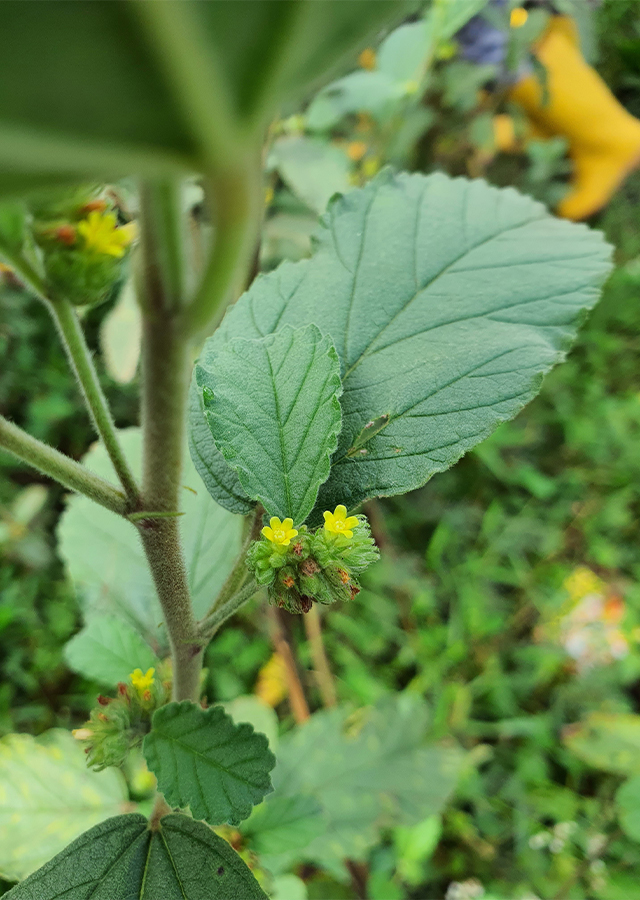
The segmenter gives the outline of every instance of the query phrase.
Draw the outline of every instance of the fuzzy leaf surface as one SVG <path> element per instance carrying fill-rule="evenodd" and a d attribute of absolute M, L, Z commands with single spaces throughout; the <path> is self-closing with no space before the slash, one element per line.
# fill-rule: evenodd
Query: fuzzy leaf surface
<path fill-rule="evenodd" d="M 197 379 L 203 390 L 205 414 L 215 442 L 227 462 L 237 473 L 242 487 L 251 498 L 262 503 L 269 515 L 292 518 L 295 525 L 302 524 L 312 510 L 320 487 L 329 475 L 331 454 L 335 451 L 341 423 L 340 395 L 342 391 L 338 356 L 330 340 L 313 325 L 298 329 L 286 327 L 262 340 L 235 340 L 224 346 L 204 365 L 198 367 Z"/>
<path fill-rule="evenodd" d="M 586 311 L 594 305 L 611 266 L 610 251 L 601 234 L 583 225 L 551 217 L 542 205 L 510 188 L 498 189 L 480 180 L 452 179 L 438 173 L 429 176 L 383 173 L 370 184 L 334 200 L 322 220 L 315 255 L 309 260 L 285 264 L 257 279 L 229 312 L 217 332 L 207 341 L 200 360 L 203 368 L 224 343 L 238 336 L 259 338 L 291 325 L 296 328 L 312 322 L 333 339 L 341 361 L 343 380 L 343 426 L 330 477 L 319 491 L 316 513 L 342 502 L 350 508 L 367 497 L 402 493 L 423 485 L 433 475 L 448 468 L 503 421 L 510 419 L 539 391 L 543 375 L 565 356 Z M 388 415 L 388 422 L 357 453 L 349 452 L 368 424 Z"/>
<path fill-rule="evenodd" d="M 160 707 L 154 714 L 151 731 L 144 739 L 143 750 L 149 768 L 157 776 L 159 788 L 170 804 L 177 807 L 189 807 L 194 817 L 216 825 L 226 822 L 236 825 L 250 814 L 251 810 L 272 788 L 269 774 L 275 764 L 275 758 L 269 749 L 267 738 L 247 723 L 235 724 L 219 705 L 205 710 L 188 700 Z"/>
<path fill-rule="evenodd" d="M 66 662 L 71 669 L 105 685 L 112 687 L 121 681 L 126 681 L 130 673 L 136 668 L 140 668 L 144 671 L 151 667 L 156 667 L 159 661 L 149 646 L 140 636 L 136 630 L 123 619 L 112 616 L 96 616 L 77 634 L 65 646 L 64 653 Z"/>
<path fill-rule="evenodd" d="M 163 619 L 143 549 L 135 526 L 82 496 L 69 497 L 57 531 L 59 551 L 78 590 L 85 619 L 89 621 L 97 615 L 109 614 L 122 618 L 141 634 L 159 656 L 166 647 L 164 634 L 158 627 Z M 219 507 L 203 488 L 186 452 L 180 503 L 180 526 L 196 616 L 201 618 L 205 614 L 230 571 L 240 550 L 242 520 Z M 141 434 L 138 428 L 120 431 L 121 444 L 136 474 L 141 470 Z M 82 461 L 93 471 L 115 482 L 112 466 L 101 444 L 95 444 Z"/>
<path fill-rule="evenodd" d="M 86 832 L 60 853 L 6 895 L 11 900 L 133 900 L 259 900 L 266 900 L 266 896 L 249 869 L 232 848 L 205 825 L 182 815 L 169 815 L 162 818 L 157 831 L 150 831 L 145 817 L 135 814 L 114 817 Z"/>
<path fill-rule="evenodd" d="M 0 876 L 10 880 L 24 879 L 84 831 L 108 817 L 117 814 L 128 800 L 128 793 L 124 777 L 119 770 L 111 768 L 98 773 L 88 769 L 82 747 L 67 730 L 53 729 L 36 738 L 27 734 L 10 734 L 0 740 Z"/>

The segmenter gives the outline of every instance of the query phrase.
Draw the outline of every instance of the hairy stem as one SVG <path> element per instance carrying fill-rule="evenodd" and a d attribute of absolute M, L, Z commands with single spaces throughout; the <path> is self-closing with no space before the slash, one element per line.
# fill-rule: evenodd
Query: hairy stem
<path fill-rule="evenodd" d="M 185 438 L 187 397 L 191 365 L 191 346 L 184 329 L 181 311 L 176 306 L 163 261 L 175 251 L 162 244 L 173 239 L 172 234 L 159 227 L 155 218 L 157 186 L 144 185 L 141 191 L 141 213 L 142 227 L 140 283 L 143 326 L 141 357 L 143 453 L 143 508 L 155 511 L 155 517 L 143 519 L 137 523 L 163 613 L 172 652 L 174 700 L 199 700 L 203 650 L 193 612 L 187 571 L 181 544 L 179 508 Z M 157 514 L 172 513 L 169 517 Z"/>
<path fill-rule="evenodd" d="M 143 317 L 142 368 L 143 381 L 142 414 L 143 438 L 143 490 L 144 506 L 159 513 L 178 511 L 185 436 L 186 401 L 190 368 L 190 349 L 177 317 L 153 307 Z M 165 619 L 172 650 L 174 673 L 174 700 L 199 700 L 199 683 L 203 652 L 192 608 L 187 572 L 181 545 L 178 517 L 170 516 L 142 520 L 139 529 Z"/>
<path fill-rule="evenodd" d="M 83 466 L 52 447 L 30 436 L 17 426 L 0 415 L 0 447 L 71 490 L 83 494 L 103 506 L 121 515 L 126 515 L 129 505 L 125 495 L 103 479 L 91 472 Z"/>
<path fill-rule="evenodd" d="M 117 475 L 132 506 L 138 506 L 140 501 L 140 492 L 132 472 L 119 444 L 113 419 L 106 399 L 103 392 L 74 307 L 65 299 L 54 301 L 48 301 L 47 305 L 56 323 L 69 359 L 97 432 L 104 443 Z"/>

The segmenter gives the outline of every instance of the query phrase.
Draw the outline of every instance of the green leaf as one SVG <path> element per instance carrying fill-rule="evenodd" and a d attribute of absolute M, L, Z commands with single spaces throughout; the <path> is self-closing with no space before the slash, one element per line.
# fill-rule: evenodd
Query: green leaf
<path fill-rule="evenodd" d="M 186 1 L 163 5 L 130 3 L 123 0 L 95 0 L 91 3 L 5 0 L 2 9 L 3 54 L 0 63 L 0 189 L 19 192 L 51 182 L 98 177 L 109 180 L 138 172 L 148 177 L 203 168 L 203 138 L 231 157 L 234 148 L 261 133 L 255 123 L 268 120 L 284 98 L 303 94 L 335 64 L 390 18 L 403 16 L 407 6 L 394 0 L 365 4 L 351 0 L 331 0 L 323 3 L 256 0 L 244 4 L 241 17 L 234 3 Z M 201 126 L 193 112 L 194 104 L 209 121 Z"/>
<path fill-rule="evenodd" d="M 278 854 L 291 851 L 305 849 L 310 842 L 324 831 L 325 826 L 320 805 L 313 797 L 302 795 L 288 797 L 272 796 L 254 809 L 249 817 L 240 827 L 240 831 L 249 842 L 252 850 L 259 854 Z"/>
<path fill-rule="evenodd" d="M 640 775 L 636 775 L 621 785 L 616 794 L 615 798 L 618 809 L 618 817 L 622 828 L 629 837 L 636 841 L 640 841 Z"/>
<path fill-rule="evenodd" d="M 189 390 L 189 422 L 188 433 L 189 451 L 193 465 L 209 493 L 214 500 L 230 512 L 245 515 L 254 509 L 255 503 L 246 495 L 234 470 L 230 468 L 215 445 L 212 434 L 205 416 L 202 392 L 202 388 L 198 383 L 198 367 L 196 366 Z"/>
<path fill-rule="evenodd" d="M 571 752 L 588 765 L 594 768 L 620 775 L 640 775 L 640 715 L 593 712 L 584 721 L 567 727 L 564 732 L 564 742 Z"/>
<path fill-rule="evenodd" d="M 198 366 L 198 382 L 203 386 L 205 412 L 215 442 L 228 463 L 237 473 L 243 488 L 250 497 L 260 501 L 270 515 L 292 518 L 295 525 L 303 523 L 314 506 L 319 487 L 329 475 L 331 454 L 335 450 L 341 423 L 340 397 L 341 387 L 338 356 L 331 342 L 314 325 L 297 330 L 287 327 L 261 341 L 237 340 L 223 346 L 203 364 Z"/>
<path fill-rule="evenodd" d="M 344 151 L 339 147 L 324 140 L 302 136 L 286 136 L 277 139 L 271 148 L 270 161 L 275 165 L 284 181 L 301 200 L 318 213 L 324 211 L 329 200 L 336 193 L 343 193 L 350 189 L 350 162 Z"/>
<path fill-rule="evenodd" d="M 114 686 L 119 682 L 126 681 L 130 673 L 137 667 L 145 671 L 151 667 L 156 667 L 159 661 L 148 645 L 130 625 L 122 619 L 111 616 L 97 616 L 66 644 L 64 651 L 66 661 L 71 669 L 105 685 Z"/>
<path fill-rule="evenodd" d="M 586 309 L 594 305 L 610 268 L 610 249 L 598 231 L 550 216 L 542 205 L 510 189 L 498 189 L 479 180 L 451 179 L 441 174 L 395 176 L 385 172 L 367 186 L 334 200 L 323 218 L 315 255 L 309 260 L 286 264 L 255 280 L 248 292 L 230 309 L 217 332 L 206 343 L 199 363 L 206 368 L 226 342 L 236 337 L 261 338 L 289 325 L 299 327 L 311 322 L 332 337 L 341 360 L 343 376 L 343 427 L 329 478 L 320 489 L 316 511 L 343 503 L 351 508 L 367 497 L 402 493 L 423 485 L 432 475 L 449 467 L 500 423 L 514 416 L 539 390 L 544 373 L 564 358 Z M 348 452 L 367 426 L 387 413 L 390 421 L 353 456 Z"/>
<path fill-rule="evenodd" d="M 106 818 L 120 812 L 128 801 L 128 793 L 122 772 L 113 768 L 99 773 L 87 769 L 85 755 L 81 746 L 68 732 L 58 729 L 47 732 L 37 739 L 27 734 L 10 734 L 0 740 L 0 876 L 9 880 L 22 880 L 84 831 Z"/>
<path fill-rule="evenodd" d="M 372 709 L 351 718 L 342 708 L 315 713 L 305 724 L 281 738 L 274 778 L 274 799 L 304 794 L 316 798 L 323 810 L 324 830 L 297 856 L 317 863 L 340 877 L 344 875 L 342 864 L 343 859 L 363 859 L 379 837 L 379 828 L 399 824 L 414 824 L 440 811 L 455 786 L 462 758 L 456 746 L 442 747 L 427 743 L 428 712 L 422 698 L 407 693 L 391 696 Z"/>
<path fill-rule="evenodd" d="M 181 815 L 169 815 L 162 818 L 157 830 L 151 831 L 145 817 L 133 814 L 111 818 L 87 832 L 23 882 L 14 887 L 6 896 L 10 900 L 124 900 L 249 900 L 268 900 L 246 864 L 229 845 L 204 824 Z"/>
<path fill-rule="evenodd" d="M 157 776 L 159 788 L 170 804 L 177 807 L 189 807 L 194 817 L 216 825 L 226 822 L 236 825 L 250 814 L 252 806 L 259 802 L 272 789 L 269 773 L 275 764 L 275 758 L 269 749 L 266 736 L 256 733 L 248 723 L 236 725 L 219 705 L 205 710 L 190 701 L 166 704 L 155 712 L 152 723 L 152 730 L 144 739 L 143 750 L 149 769 Z"/>
<path fill-rule="evenodd" d="M 58 527 L 59 551 L 80 594 L 84 615 L 89 620 L 97 615 L 111 614 L 123 618 L 141 634 L 159 656 L 165 647 L 165 635 L 158 627 L 163 619 L 152 580 L 135 526 L 81 496 L 71 496 Z M 241 546 L 242 519 L 223 510 L 200 488 L 197 473 L 185 453 L 180 524 L 196 616 L 201 617 L 206 613 L 234 563 Z M 121 443 L 136 473 L 141 470 L 141 435 L 139 429 L 132 428 L 120 432 Z M 92 471 L 114 480 L 113 470 L 102 445 L 96 443 L 83 460 Z"/>

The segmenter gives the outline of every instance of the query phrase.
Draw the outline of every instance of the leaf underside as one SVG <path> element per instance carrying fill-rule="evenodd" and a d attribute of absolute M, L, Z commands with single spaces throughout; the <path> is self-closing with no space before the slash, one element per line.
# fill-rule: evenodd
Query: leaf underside
<path fill-rule="evenodd" d="M 147 820 L 142 815 L 130 814 L 109 819 L 84 834 L 27 879 L 16 886 L 6 895 L 8 900 L 133 900 L 266 900 L 266 896 L 246 865 L 229 845 L 204 824 L 181 815 L 168 815 L 163 818 L 157 831 L 149 831 Z"/>
<path fill-rule="evenodd" d="M 158 779 L 158 786 L 172 806 L 190 808 L 194 818 L 207 820 L 210 824 L 230 823 L 235 825 L 250 814 L 251 810 L 272 788 L 269 774 L 275 763 L 275 758 L 269 749 L 267 737 L 258 733 L 247 723 L 235 724 L 219 705 L 205 710 L 190 701 L 169 704 L 157 710 L 153 717 L 152 730 L 145 738 L 143 747 L 148 766 Z"/>
<path fill-rule="evenodd" d="M 341 361 L 343 426 L 329 479 L 320 489 L 315 515 L 342 502 L 351 507 L 370 496 L 399 494 L 421 486 L 435 473 L 447 469 L 502 422 L 514 416 L 539 390 L 543 375 L 567 353 L 585 311 L 594 305 L 610 268 L 610 248 L 599 234 L 586 226 L 551 217 L 542 205 L 510 188 L 498 189 L 480 180 L 452 179 L 438 173 L 429 176 L 383 173 L 370 184 L 334 200 L 322 220 L 315 255 L 309 260 L 285 264 L 258 279 L 227 314 L 219 330 L 206 342 L 200 362 L 205 367 L 225 343 L 237 337 L 260 338 L 291 324 L 295 328 L 312 322 L 333 339 Z M 388 414 L 390 420 L 356 452 L 352 449 L 368 425 Z M 207 451 L 211 458 L 217 453 L 212 440 Z"/>
<path fill-rule="evenodd" d="M 205 414 L 215 441 L 228 463 L 237 473 L 243 488 L 252 499 L 260 501 L 270 515 L 292 518 L 296 525 L 303 523 L 314 506 L 319 487 L 329 475 L 331 454 L 335 451 L 341 423 L 340 395 L 342 391 L 339 361 L 332 342 L 311 325 L 297 330 L 287 327 L 261 341 L 236 340 L 222 347 L 208 367 L 199 367 L 196 378 L 204 393 Z"/>

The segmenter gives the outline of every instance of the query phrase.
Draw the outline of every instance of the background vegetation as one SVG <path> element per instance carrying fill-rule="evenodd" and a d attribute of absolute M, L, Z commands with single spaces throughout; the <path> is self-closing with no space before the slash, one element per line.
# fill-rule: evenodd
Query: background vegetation
<path fill-rule="evenodd" d="M 462 779 L 442 816 L 432 816 L 414 827 L 381 828 L 366 866 L 354 866 L 350 881 L 329 869 L 297 868 L 310 898 L 356 897 L 393 898 L 584 898 L 624 900 L 636 895 L 640 847 L 640 821 L 625 813 L 640 769 L 640 379 L 640 175 L 635 175 L 594 223 L 615 246 L 616 269 L 568 360 L 548 377 L 539 398 L 452 469 L 413 494 L 372 504 L 368 511 L 384 557 L 366 578 L 366 589 L 346 608 L 330 610 L 323 618 L 324 641 L 339 701 L 358 709 L 402 690 L 428 699 L 433 736 L 455 741 L 469 752 Z M 440 41 L 424 94 L 408 88 L 400 105 L 375 114 L 350 110 L 318 125 L 294 111 L 274 127 L 262 267 L 305 254 L 315 211 L 323 206 L 337 179 L 359 184 L 389 160 L 426 171 L 437 168 L 516 186 L 548 202 L 558 199 L 569 168 L 562 141 L 535 142 L 510 155 L 494 147 L 492 116 L 509 110 L 503 98 L 482 90 L 494 73 L 474 71 L 456 58 L 454 45 Z M 62 647 L 80 626 L 77 600 L 56 552 L 55 526 L 64 504 L 63 491 L 5 456 L 0 457 L 0 735 L 14 731 L 38 734 L 53 726 L 74 727 L 84 720 L 100 687 L 77 676 L 65 665 Z M 47 312 L 6 276 L 0 295 L 0 402 L 7 417 L 78 459 L 94 440 Z M 254 606 L 216 639 L 207 656 L 209 697 L 219 702 L 256 692 L 275 707 L 283 734 L 293 723 L 292 706 L 264 611 Z M 609 0 L 593 19 L 593 52 L 603 76 L 631 111 L 640 115 L 640 31 L 637 0 Z M 105 366 L 104 322 L 113 311 L 113 301 L 90 311 L 84 321 L 119 427 L 136 424 L 136 383 L 116 381 L 123 363 Z M 310 708 L 322 706 L 309 637 L 299 616 L 287 621 Z M 145 785 L 131 779 L 132 795 L 145 797 Z M 399 139 L 396 116 L 406 124 Z"/>

